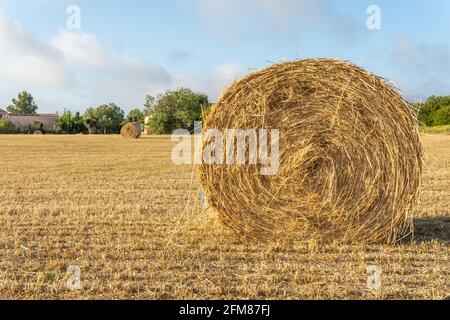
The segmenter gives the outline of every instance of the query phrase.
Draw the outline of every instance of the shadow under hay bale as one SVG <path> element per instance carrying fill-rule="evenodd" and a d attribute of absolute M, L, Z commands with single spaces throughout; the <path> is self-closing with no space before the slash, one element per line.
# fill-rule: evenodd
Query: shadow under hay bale
<path fill-rule="evenodd" d="M 142 131 L 141 127 L 139 123 L 126 123 L 121 129 L 121 135 L 125 138 L 130 138 L 137 139 L 141 136 L 142 132 Z"/>
<path fill-rule="evenodd" d="M 417 243 L 422 243 L 422 242 L 435 240 L 443 242 L 446 244 L 450 244 L 450 217 L 446 216 L 442 216 L 438 217 L 427 218 L 417 219 L 414 220 L 414 224 L 415 228 L 413 241 Z"/>
<path fill-rule="evenodd" d="M 277 174 L 264 176 L 260 174 L 261 164 L 230 165 L 224 164 L 199 164 L 199 175 L 208 202 L 217 212 L 222 221 L 239 235 L 263 239 L 290 237 L 314 239 L 325 242 L 362 243 L 395 243 L 413 231 L 412 209 L 416 199 L 422 171 L 422 150 L 416 121 L 408 105 L 397 90 L 385 80 L 349 63 L 331 59 L 310 59 L 278 64 L 251 74 L 234 84 L 224 92 L 212 109 L 205 123 L 204 130 L 217 129 L 223 132 L 229 129 L 279 129 L 280 165 Z M 211 141 L 203 141 L 204 148 Z"/>

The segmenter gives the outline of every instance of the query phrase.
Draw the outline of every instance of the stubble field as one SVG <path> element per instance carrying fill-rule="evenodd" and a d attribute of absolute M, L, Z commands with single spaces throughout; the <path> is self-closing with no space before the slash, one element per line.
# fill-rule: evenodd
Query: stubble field
<path fill-rule="evenodd" d="M 193 167 L 172 165 L 170 157 L 173 144 L 167 136 L 144 137 L 138 140 L 125 140 L 118 136 L 0 136 L 0 299 L 318 299 L 443 299 L 449 297 L 450 207 L 450 135 L 423 135 L 422 139 L 427 153 L 425 170 L 415 222 L 415 238 L 395 246 L 342 246 L 311 243 L 261 243 L 238 239 L 221 226 L 213 212 L 204 212 L 198 197 L 200 188 L 193 175 Z M 376 265 L 382 272 L 380 290 L 370 290 L 367 285 L 367 266 Z M 74 275 L 66 270 L 71 265 L 80 269 L 81 289 L 67 287 L 67 279 Z"/>

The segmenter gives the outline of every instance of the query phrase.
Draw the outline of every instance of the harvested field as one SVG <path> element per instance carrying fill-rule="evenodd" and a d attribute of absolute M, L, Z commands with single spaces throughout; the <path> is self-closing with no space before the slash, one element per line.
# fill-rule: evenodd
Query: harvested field
<path fill-rule="evenodd" d="M 166 136 L 142 137 L 138 140 L 129 140 L 116 136 L 0 136 L 0 298 L 37 299 L 236 299 L 442 299 L 449 296 L 450 200 L 450 135 L 421 135 L 427 157 L 415 223 L 415 239 L 400 245 L 322 245 L 314 242 L 266 243 L 238 240 L 209 212 L 203 213 L 198 199 L 199 185 L 194 179 L 191 166 L 173 166 L 169 154 L 174 143 Z M 382 286 L 380 290 L 368 290 L 367 285 L 367 269 L 370 264 L 382 269 Z M 79 266 L 81 273 L 81 290 L 71 290 L 66 286 L 68 265 Z"/>

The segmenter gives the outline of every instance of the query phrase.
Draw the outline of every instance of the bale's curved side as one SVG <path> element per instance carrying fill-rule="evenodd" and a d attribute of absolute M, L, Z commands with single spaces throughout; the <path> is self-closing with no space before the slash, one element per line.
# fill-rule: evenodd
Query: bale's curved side
<path fill-rule="evenodd" d="M 412 231 L 412 210 L 418 191 L 422 169 L 422 151 L 416 121 L 408 105 L 397 90 L 385 80 L 349 63 L 331 59 L 310 59 L 278 64 L 251 74 L 233 84 L 220 98 L 207 118 L 204 129 L 280 129 L 280 166 L 277 174 L 272 176 L 260 176 L 261 165 L 233 165 L 219 164 L 199 166 L 200 179 L 209 203 L 218 213 L 222 221 L 241 235 L 262 238 L 280 237 L 289 233 L 300 238 L 317 237 L 324 241 L 354 242 L 363 243 L 395 242 Z M 210 142 L 203 141 L 204 148 Z"/>
<path fill-rule="evenodd" d="M 121 129 L 121 135 L 126 138 L 131 138 L 138 139 L 141 135 L 142 132 L 141 127 L 139 123 L 126 123 Z"/>

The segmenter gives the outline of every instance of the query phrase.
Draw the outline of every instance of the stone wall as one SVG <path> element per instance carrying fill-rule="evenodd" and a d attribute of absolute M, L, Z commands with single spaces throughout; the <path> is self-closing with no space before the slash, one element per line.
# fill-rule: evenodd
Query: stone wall
<path fill-rule="evenodd" d="M 34 122 L 39 122 L 43 124 L 45 130 L 55 130 L 58 118 L 58 115 L 48 114 L 50 115 L 17 115 L 9 114 L 7 115 L 3 115 L 3 118 L 8 120 L 15 125 L 17 129 L 22 130 L 26 129 Z"/>

